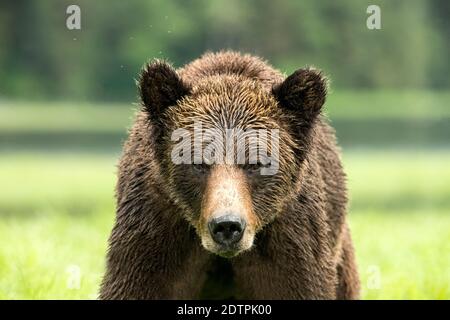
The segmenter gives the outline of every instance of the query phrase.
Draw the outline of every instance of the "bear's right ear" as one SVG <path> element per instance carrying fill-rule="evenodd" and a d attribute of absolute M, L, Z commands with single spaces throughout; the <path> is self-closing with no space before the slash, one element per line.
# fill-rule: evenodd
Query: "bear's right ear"
<path fill-rule="evenodd" d="M 140 95 L 144 108 L 152 120 L 157 121 L 166 108 L 174 104 L 189 92 L 189 88 L 185 85 L 172 66 L 165 62 L 160 60 L 156 60 L 145 65 L 141 73 L 138 83 Z"/>

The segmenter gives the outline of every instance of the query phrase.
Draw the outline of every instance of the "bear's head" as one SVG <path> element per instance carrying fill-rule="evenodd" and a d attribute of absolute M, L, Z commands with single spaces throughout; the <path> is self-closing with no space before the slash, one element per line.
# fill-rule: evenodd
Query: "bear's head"
<path fill-rule="evenodd" d="M 182 210 L 184 216 L 195 229 L 203 245 L 207 250 L 225 257 L 231 257 L 251 248 L 259 231 L 276 218 L 288 201 L 297 195 L 301 184 L 304 160 L 312 140 L 314 126 L 325 100 L 327 87 L 326 80 L 321 73 L 313 69 L 300 69 L 270 89 L 262 85 L 260 81 L 236 74 L 219 74 L 207 76 L 196 83 L 187 84 L 167 62 L 155 61 L 145 66 L 140 77 L 139 86 L 143 109 L 152 127 L 157 158 L 166 189 L 172 199 Z"/>

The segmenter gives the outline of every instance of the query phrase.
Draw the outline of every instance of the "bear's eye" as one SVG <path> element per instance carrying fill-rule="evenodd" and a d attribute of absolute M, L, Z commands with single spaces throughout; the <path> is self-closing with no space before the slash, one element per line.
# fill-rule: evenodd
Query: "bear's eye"
<path fill-rule="evenodd" d="M 255 175 L 260 173 L 261 168 L 265 167 L 264 166 L 261 162 L 257 162 L 256 164 L 248 164 L 243 167 L 243 168 L 248 174 Z"/>
<path fill-rule="evenodd" d="M 204 174 L 208 172 L 210 168 L 210 166 L 209 165 L 205 163 L 200 163 L 202 164 L 193 164 L 191 165 L 192 171 L 198 174 Z"/>
<path fill-rule="evenodd" d="M 263 159 L 262 161 L 259 161 L 255 164 L 247 164 L 242 167 L 242 168 L 247 174 L 252 175 L 258 175 L 261 173 L 261 169 L 270 167 L 271 162 L 267 159 Z"/>

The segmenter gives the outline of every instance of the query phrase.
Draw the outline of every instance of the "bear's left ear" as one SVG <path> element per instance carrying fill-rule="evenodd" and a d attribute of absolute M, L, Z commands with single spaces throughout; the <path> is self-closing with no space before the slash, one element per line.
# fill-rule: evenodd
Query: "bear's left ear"
<path fill-rule="evenodd" d="M 280 84 L 276 85 L 273 89 L 273 93 L 282 107 L 292 112 L 302 119 L 305 124 L 310 124 L 319 114 L 325 101 L 327 92 L 327 80 L 320 71 L 310 68 L 306 69 L 299 69 L 289 76 Z"/>
<path fill-rule="evenodd" d="M 166 108 L 174 104 L 189 92 L 189 88 L 184 83 L 172 66 L 165 62 L 160 60 L 156 60 L 145 65 L 138 81 L 138 85 L 141 99 L 145 110 L 148 114 L 150 118 L 156 122 L 160 121 L 160 115 L 164 112 Z"/>

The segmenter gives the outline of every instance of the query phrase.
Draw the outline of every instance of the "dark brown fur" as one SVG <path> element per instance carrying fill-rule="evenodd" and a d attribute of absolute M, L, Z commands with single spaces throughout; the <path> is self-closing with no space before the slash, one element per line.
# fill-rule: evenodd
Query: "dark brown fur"
<path fill-rule="evenodd" d="M 117 217 L 110 239 L 106 271 L 100 291 L 100 299 L 188 299 L 199 298 L 296 299 L 354 299 L 359 297 L 359 282 L 350 235 L 345 216 L 347 203 L 345 179 L 333 131 L 319 114 L 326 96 L 326 85 L 321 73 L 311 69 L 301 69 L 286 79 L 277 71 L 258 58 L 231 52 L 223 52 L 204 56 L 176 72 L 163 62 L 156 62 L 146 67 L 140 80 L 143 110 L 138 113 L 119 165 L 119 178 L 117 188 Z M 193 195 L 206 193 L 199 181 L 196 185 L 186 169 L 182 170 L 170 163 L 167 132 L 178 127 L 189 127 L 191 117 L 198 117 L 211 122 L 213 118 L 227 121 L 213 126 L 250 125 L 247 116 L 252 116 L 252 126 L 263 126 L 280 128 L 281 161 L 279 174 L 271 180 L 244 181 L 249 190 L 256 221 L 254 226 L 256 237 L 252 248 L 231 259 L 224 259 L 205 250 L 200 243 L 202 205 Z"/>

